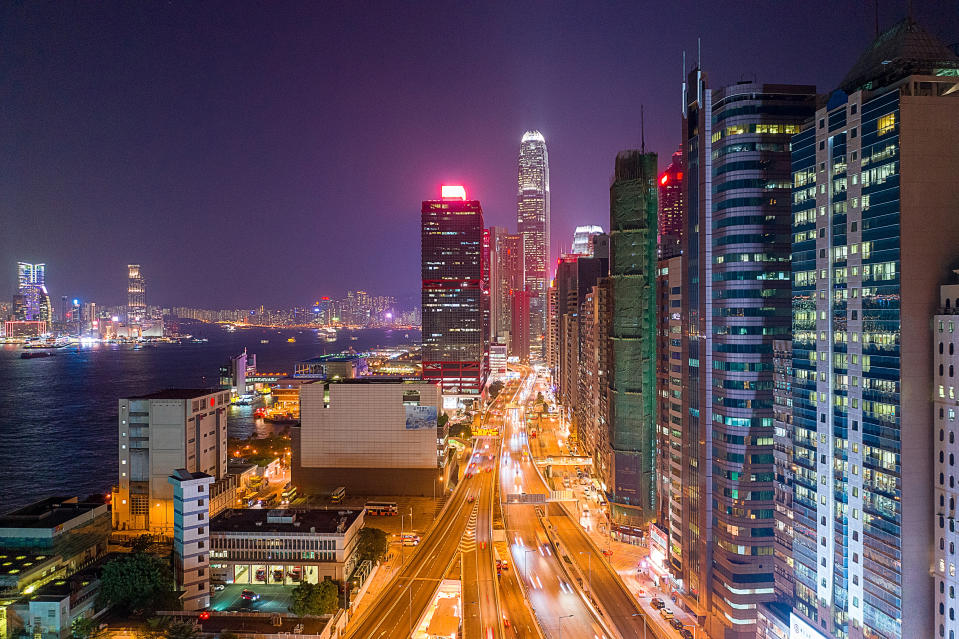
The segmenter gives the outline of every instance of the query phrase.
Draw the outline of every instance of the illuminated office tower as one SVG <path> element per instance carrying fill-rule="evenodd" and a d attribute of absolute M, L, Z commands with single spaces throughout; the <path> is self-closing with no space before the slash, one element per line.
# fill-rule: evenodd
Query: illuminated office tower
<path fill-rule="evenodd" d="M 24 321 L 52 321 L 52 308 L 50 299 L 45 286 L 45 264 L 32 264 L 18 261 L 18 293 L 21 297 L 17 306 L 17 315 L 16 319 Z"/>
<path fill-rule="evenodd" d="M 940 487 L 931 462 L 944 454 L 939 434 L 942 423 L 933 417 L 934 365 L 942 361 L 929 346 L 941 342 L 931 320 L 940 303 L 939 292 L 957 256 L 959 181 L 959 57 L 909 18 L 881 34 L 853 66 L 839 86 L 792 140 L 792 246 L 794 493 L 795 620 L 828 637 L 896 639 L 918 637 L 951 637 L 944 625 L 955 617 L 955 555 L 933 566 L 934 554 L 955 541 L 955 504 L 936 501 Z"/>
<path fill-rule="evenodd" d="M 482 249 L 484 232 L 482 208 L 479 200 L 467 200 L 463 186 L 443 186 L 441 199 L 423 201 L 421 214 L 422 288 L 422 379 L 441 384 L 443 393 L 463 405 L 479 398 L 487 373 L 484 367 L 484 347 L 488 342 L 488 335 L 483 334 L 483 280 Z"/>
<path fill-rule="evenodd" d="M 543 349 L 543 338 L 546 328 L 546 292 L 549 285 L 550 221 L 550 188 L 548 155 L 544 136 L 538 131 L 527 131 L 522 137 L 519 155 L 517 205 L 518 232 L 523 236 L 526 284 L 530 292 L 531 343 L 539 355 Z"/>
<path fill-rule="evenodd" d="M 712 90 L 700 68 L 692 70 L 685 89 L 685 192 L 687 211 L 683 244 L 683 285 L 681 311 L 685 352 L 681 356 L 683 392 L 682 403 L 682 571 L 684 604 L 704 620 L 708 635 L 725 639 L 755 639 L 757 605 L 774 599 L 775 501 L 773 341 L 790 337 L 790 139 L 815 109 L 815 87 L 744 82 Z"/>
<path fill-rule="evenodd" d="M 142 324 L 146 316 L 145 287 L 145 282 L 142 274 L 140 265 L 131 263 L 128 267 L 128 303 L 127 307 L 128 315 L 127 319 L 129 324 Z"/>
<path fill-rule="evenodd" d="M 574 238 L 570 254 L 575 255 L 593 256 L 593 237 L 603 234 L 603 227 L 595 225 L 588 225 L 586 226 L 577 226 L 574 231 Z"/>
<path fill-rule="evenodd" d="M 661 258 L 667 259 L 680 253 L 685 219 L 685 202 L 683 186 L 684 162 L 682 149 L 673 153 L 670 164 L 659 177 L 659 204 L 658 220 L 659 250 Z"/>

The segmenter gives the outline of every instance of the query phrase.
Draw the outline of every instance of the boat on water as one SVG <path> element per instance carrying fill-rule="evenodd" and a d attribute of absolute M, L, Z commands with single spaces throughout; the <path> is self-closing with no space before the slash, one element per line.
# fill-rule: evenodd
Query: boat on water
<path fill-rule="evenodd" d="M 289 343 L 294 343 L 296 342 L 296 338 L 295 337 L 291 337 L 287 339 L 288 344 Z"/>
<path fill-rule="evenodd" d="M 54 355 L 54 353 L 46 351 L 35 351 L 37 352 L 21 353 L 21 359 L 29 359 L 50 357 Z"/>
<path fill-rule="evenodd" d="M 262 344 L 268 344 L 270 340 L 268 339 L 261 339 L 260 342 Z"/>

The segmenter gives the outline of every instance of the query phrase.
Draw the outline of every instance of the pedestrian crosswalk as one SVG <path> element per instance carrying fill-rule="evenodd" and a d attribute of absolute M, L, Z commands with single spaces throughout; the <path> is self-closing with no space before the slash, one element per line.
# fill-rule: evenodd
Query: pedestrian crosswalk
<path fill-rule="evenodd" d="M 465 532 L 459 546 L 460 552 L 473 552 L 476 548 L 476 531 L 478 512 L 478 508 L 475 503 L 471 512 Z"/>

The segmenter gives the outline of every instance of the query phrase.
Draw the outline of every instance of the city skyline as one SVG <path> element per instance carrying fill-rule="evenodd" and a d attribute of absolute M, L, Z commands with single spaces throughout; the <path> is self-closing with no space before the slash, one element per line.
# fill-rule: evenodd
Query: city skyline
<path fill-rule="evenodd" d="M 482 11 L 411 9 L 407 16 L 347 7 L 329 13 L 289 8 L 222 13 L 211 8 L 102 6 L 98 7 L 6 6 L 1 12 L 8 29 L 0 70 L 10 80 L 0 91 L 7 107 L 0 140 L 9 153 L 0 158 L 0 210 L 27 221 L 0 239 L 0 251 L 10 261 L 47 262 L 54 294 L 103 300 L 124 286 L 123 266 L 140 262 L 150 274 L 151 297 L 169 304 L 242 306 L 244 284 L 263 292 L 264 303 L 276 306 L 310 290 L 365 287 L 376 278 L 397 295 L 416 294 L 415 233 L 409 229 L 408 212 L 441 183 L 462 183 L 483 200 L 489 224 L 512 227 L 515 216 L 515 143 L 526 129 L 541 130 L 551 146 L 553 254 L 558 256 L 576 225 L 605 223 L 609 156 L 640 143 L 639 104 L 645 105 L 647 147 L 668 160 L 678 131 L 683 50 L 689 67 L 695 64 L 698 37 L 716 82 L 727 85 L 746 74 L 826 87 L 836 86 L 843 70 L 832 60 L 853 59 L 875 34 L 872 8 L 822 4 L 777 7 L 775 22 L 745 7 L 706 5 L 687 15 L 637 12 L 615 5 L 599 8 L 515 6 Z M 955 32 L 959 19 L 929 3 L 914 3 L 913 13 L 936 34 Z M 266 267 L 280 246 L 287 266 L 310 274 L 294 285 L 273 281 Z M 413 96 L 399 101 L 390 128 L 383 125 L 384 110 L 368 101 L 369 96 Z M 230 274 L 236 286 L 204 286 L 239 251 L 246 256 Z M 754 47 L 726 47 L 721 24 L 754 34 Z M 905 1 L 880 8 L 879 25 L 885 29 L 906 13 Z M 637 58 L 650 61 L 636 83 L 622 83 Z M 363 56 L 356 46 L 374 40 L 391 56 Z M 461 110 L 451 96 L 467 92 L 487 97 Z M 825 52 L 801 37 L 812 30 L 834 44 Z M 350 222 L 380 230 L 357 245 Z M 490 40 L 483 50 L 452 45 L 464 36 Z M 157 221 L 196 232 L 156 235 Z M 218 24 L 217 39 L 196 37 L 203 24 Z M 0 277 L 0 299 L 10 299 L 15 284 Z M 271 33 L 290 33 L 287 44 L 278 48 Z M 451 58 L 432 55 L 437 47 L 457 51 Z M 40 100 L 51 91 L 61 91 L 62 101 Z M 835 22 L 816 24 L 818 14 L 835 15 Z M 294 236 L 283 233 L 291 224 L 306 230 Z M 379 257 L 356 264 L 356 252 Z M 329 255 L 322 269 L 315 269 L 317 255 Z M 330 32 L 346 20 L 353 31 Z M 61 43 L 48 51 L 41 42 Z"/>

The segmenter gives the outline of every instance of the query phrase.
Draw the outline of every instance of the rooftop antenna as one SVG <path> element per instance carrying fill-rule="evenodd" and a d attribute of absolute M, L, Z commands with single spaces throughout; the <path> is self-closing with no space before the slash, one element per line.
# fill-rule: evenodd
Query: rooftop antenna
<path fill-rule="evenodd" d="M 645 154 L 645 145 L 644 124 L 644 105 L 641 105 L 641 153 Z"/>
<path fill-rule="evenodd" d="M 700 70 L 702 69 L 701 60 L 701 37 L 697 37 L 697 65 Z"/>

